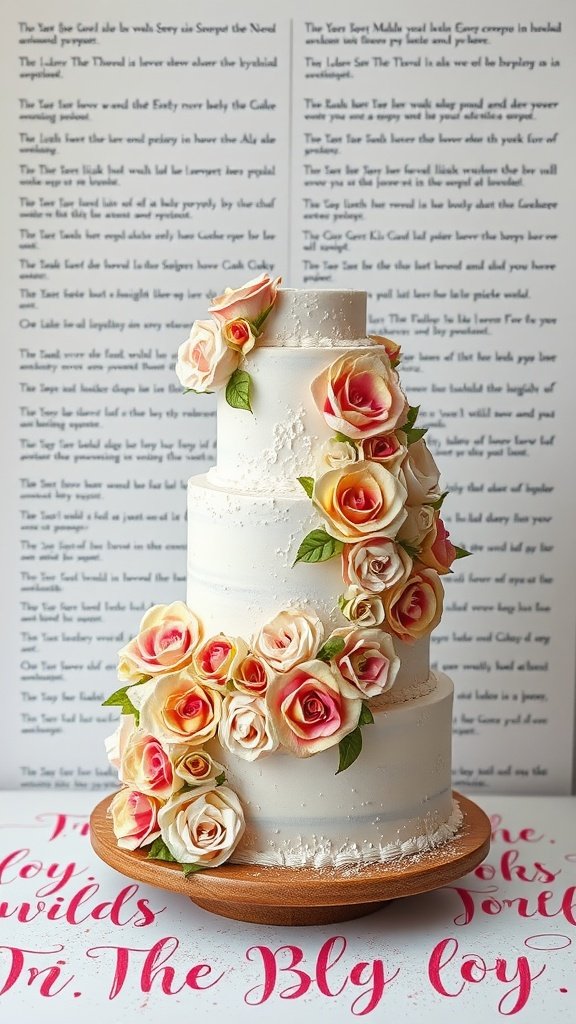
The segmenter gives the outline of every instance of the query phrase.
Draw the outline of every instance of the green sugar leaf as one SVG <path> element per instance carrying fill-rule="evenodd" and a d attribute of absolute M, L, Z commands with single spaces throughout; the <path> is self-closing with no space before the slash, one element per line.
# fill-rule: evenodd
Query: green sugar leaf
<path fill-rule="evenodd" d="M 427 432 L 429 428 L 414 428 L 405 429 L 406 438 L 406 442 L 408 446 L 412 445 L 423 437 Z"/>
<path fill-rule="evenodd" d="M 134 715 L 136 727 L 139 725 L 139 713 L 132 703 L 127 695 L 127 690 L 129 686 L 138 684 L 130 684 L 117 690 L 102 703 L 102 706 L 119 706 L 122 714 L 130 714 Z M 146 682 L 145 678 L 138 682 Z"/>
<path fill-rule="evenodd" d="M 202 866 L 197 864 L 183 864 L 181 865 L 184 876 L 187 877 L 192 874 L 193 874 L 206 869 Z"/>
<path fill-rule="evenodd" d="M 312 498 L 312 495 L 314 486 L 314 482 L 313 477 L 304 476 L 296 478 L 301 485 L 309 498 Z"/>
<path fill-rule="evenodd" d="M 456 555 L 456 559 L 459 559 L 465 557 L 471 556 L 472 553 L 461 547 L 455 546 Z"/>
<path fill-rule="evenodd" d="M 146 859 L 155 859 L 163 861 L 176 863 L 176 858 L 171 853 L 161 836 L 159 836 L 154 841 L 151 846 Z"/>
<path fill-rule="evenodd" d="M 410 406 L 408 410 L 406 424 L 402 429 L 406 431 L 413 428 L 419 414 L 420 406 Z"/>
<path fill-rule="evenodd" d="M 436 510 L 440 510 L 449 492 L 445 490 L 441 495 L 436 501 L 429 503 L 432 508 Z"/>
<path fill-rule="evenodd" d="M 358 724 L 360 726 L 371 724 L 374 724 L 374 716 L 367 703 L 363 702 Z"/>
<path fill-rule="evenodd" d="M 328 639 L 320 649 L 316 655 L 317 659 L 328 663 L 344 649 L 345 645 L 345 640 L 341 637 L 334 637 Z"/>
<path fill-rule="evenodd" d="M 225 397 L 227 402 L 231 407 L 252 412 L 250 397 L 251 391 L 252 380 L 249 373 L 245 370 L 237 369 L 231 376 L 226 387 Z"/>
<path fill-rule="evenodd" d="M 360 754 L 362 749 L 362 737 L 360 728 L 356 727 L 355 729 L 341 740 L 339 744 L 339 754 L 340 756 L 338 769 L 336 775 L 342 772 L 351 766 L 356 760 Z"/>
<path fill-rule="evenodd" d="M 302 541 L 298 549 L 297 555 L 294 564 L 301 561 L 309 563 L 323 562 L 331 558 L 340 553 L 343 549 L 343 543 L 330 536 L 324 529 L 319 528 L 310 532 Z"/>
<path fill-rule="evenodd" d="M 351 444 L 355 447 L 357 446 L 357 442 L 343 433 L 338 431 L 336 431 L 334 436 L 337 441 Z"/>
<path fill-rule="evenodd" d="M 221 772 L 215 779 L 216 785 L 218 787 L 222 785 L 226 782 L 226 776 L 225 772 Z"/>

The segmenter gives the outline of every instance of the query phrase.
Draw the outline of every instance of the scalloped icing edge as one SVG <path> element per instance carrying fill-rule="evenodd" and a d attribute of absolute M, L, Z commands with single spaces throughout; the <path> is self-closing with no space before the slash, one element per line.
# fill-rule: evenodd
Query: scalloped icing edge
<path fill-rule="evenodd" d="M 463 820 L 463 814 L 457 801 L 453 800 L 451 813 L 447 821 L 433 828 L 427 829 L 417 835 L 378 846 L 373 843 L 362 845 L 355 843 L 348 845 L 343 844 L 333 850 L 334 843 L 314 839 L 314 843 L 302 842 L 291 849 L 266 852 L 247 850 L 236 850 L 230 863 L 245 864 L 280 867 L 350 868 L 379 863 L 388 863 L 432 851 L 452 839 L 459 829 Z"/>

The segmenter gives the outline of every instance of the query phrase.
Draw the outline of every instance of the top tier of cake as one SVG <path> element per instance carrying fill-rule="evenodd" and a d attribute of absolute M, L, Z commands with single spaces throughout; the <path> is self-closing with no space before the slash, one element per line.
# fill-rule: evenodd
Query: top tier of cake
<path fill-rule="evenodd" d="M 258 347 L 306 348 L 325 347 L 346 347 L 369 344 L 366 334 L 366 292 L 347 290 L 304 290 L 279 288 L 274 306 L 265 323 L 263 332 L 258 342 Z"/>
<path fill-rule="evenodd" d="M 252 416 L 228 406 L 223 390 L 218 395 L 217 429 L 217 465 L 209 474 L 210 482 L 219 487 L 246 492 L 296 494 L 300 492 L 299 476 L 315 476 L 319 449 L 333 435 L 315 406 L 310 390 L 312 380 L 337 358 L 338 350 L 364 349 L 374 344 L 366 334 L 366 292 L 345 290 L 309 290 L 279 289 L 277 299 L 254 351 L 248 356 L 247 365 L 253 381 Z"/>

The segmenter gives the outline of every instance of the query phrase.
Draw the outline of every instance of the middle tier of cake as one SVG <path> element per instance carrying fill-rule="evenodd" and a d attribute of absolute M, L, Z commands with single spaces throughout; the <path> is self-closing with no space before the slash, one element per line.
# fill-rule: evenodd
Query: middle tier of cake
<path fill-rule="evenodd" d="M 307 607 L 315 611 L 323 623 L 327 636 L 332 629 L 348 625 L 336 602 L 343 589 L 341 559 L 337 556 L 320 564 L 294 563 L 300 542 L 308 532 L 318 527 L 318 517 L 306 496 L 264 495 L 218 487 L 205 474 L 191 477 L 188 487 L 188 544 L 187 603 L 201 618 L 207 636 L 221 632 L 248 640 L 280 611 L 290 607 Z M 429 642 L 428 638 L 409 644 L 393 640 L 402 665 L 392 692 L 397 699 L 405 690 L 406 697 L 426 691 L 429 675 Z"/>

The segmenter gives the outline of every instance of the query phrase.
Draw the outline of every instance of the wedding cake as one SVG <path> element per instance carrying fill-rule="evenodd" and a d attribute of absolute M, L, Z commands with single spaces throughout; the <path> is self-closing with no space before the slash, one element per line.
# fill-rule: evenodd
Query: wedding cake
<path fill-rule="evenodd" d="M 429 667 L 429 636 L 442 617 L 442 577 L 465 551 L 452 545 L 442 519 L 439 472 L 399 381 L 400 346 L 366 332 L 366 293 L 360 291 L 283 289 L 265 274 L 239 289 L 228 289 L 213 300 L 207 320 L 197 320 L 179 350 L 176 371 L 185 391 L 217 393 L 217 464 L 205 474 L 191 477 L 188 487 L 188 559 L 186 600 L 152 607 L 118 657 L 121 686 L 105 703 L 121 706 L 121 723 L 106 747 L 123 785 L 110 804 L 117 845 L 130 850 L 147 848 L 149 857 L 179 862 L 186 873 L 230 862 L 283 866 L 341 866 L 391 861 L 439 846 L 457 832 L 462 817 L 451 791 L 452 681 Z"/>

